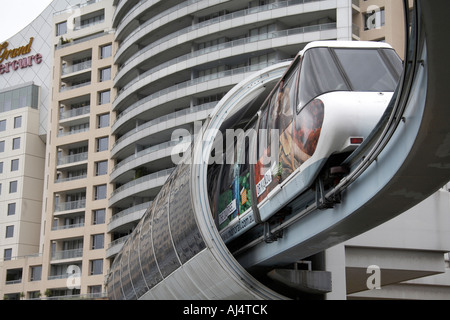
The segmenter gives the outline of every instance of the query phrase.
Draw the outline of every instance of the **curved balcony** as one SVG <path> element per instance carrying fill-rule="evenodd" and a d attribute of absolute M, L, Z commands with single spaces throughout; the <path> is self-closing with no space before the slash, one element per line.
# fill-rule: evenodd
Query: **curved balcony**
<path fill-rule="evenodd" d="M 128 89 L 137 83 L 146 79 L 151 83 L 157 81 L 174 73 L 184 70 L 189 70 L 203 63 L 227 59 L 239 54 L 248 54 L 253 52 L 277 48 L 291 44 L 304 43 L 308 37 L 307 33 L 313 33 L 318 32 L 323 33 L 317 36 L 308 35 L 311 38 L 318 38 L 322 40 L 336 38 L 337 33 L 336 28 L 336 23 L 327 23 L 318 25 L 282 30 L 241 39 L 224 43 L 187 54 L 168 61 L 152 68 L 136 77 L 121 88 L 116 99 Z M 116 74 L 115 82 L 118 83 L 126 73 L 136 69 L 139 65 L 148 60 L 152 57 L 152 52 L 147 51 L 132 60 Z"/>
<path fill-rule="evenodd" d="M 106 257 L 107 259 L 110 258 L 118 253 L 122 248 L 126 240 L 128 239 L 129 235 L 128 235 L 111 242 L 108 246 L 106 250 Z"/>
<path fill-rule="evenodd" d="M 113 182 L 120 176 L 126 173 L 136 169 L 144 165 L 152 162 L 158 160 L 171 157 L 173 148 L 181 143 L 178 141 L 169 141 L 146 149 L 142 151 L 132 155 L 122 161 L 114 167 L 112 172 L 110 176 L 110 181 Z"/>
<path fill-rule="evenodd" d="M 110 220 L 107 226 L 107 232 L 112 232 L 126 225 L 131 224 L 135 222 L 140 220 L 148 208 L 152 205 L 152 201 L 137 205 L 122 211 L 114 215 Z"/>
<path fill-rule="evenodd" d="M 125 29 L 138 20 L 141 15 L 152 7 L 160 1 L 158 0 L 156 1 L 141 1 L 130 10 L 128 12 L 121 20 L 116 29 L 117 40 L 122 41 L 127 38 L 132 34 L 138 29 L 155 21 L 159 20 L 164 17 L 165 20 L 172 22 L 179 17 L 188 15 L 199 10 L 199 7 L 203 8 L 211 4 L 212 1 L 198 0 L 191 0 L 185 1 L 166 10 L 160 13 L 153 16 L 148 20 L 141 24 L 134 30 L 124 37 L 122 35 Z M 216 0 L 215 3 L 217 4 L 228 1 L 230 0 Z M 191 4 L 196 4 L 194 8 L 190 8 Z M 206 4 L 202 5 L 197 3 L 202 2 L 202 1 Z"/>
<path fill-rule="evenodd" d="M 136 5 L 137 6 L 139 2 L 146 2 L 144 1 L 152 2 L 156 2 L 153 0 L 150 1 L 146 0 L 114 0 L 113 5 L 116 6 L 112 19 L 113 23 L 113 27 L 116 27 L 127 13 L 124 12 L 127 10 L 133 9 Z M 161 0 L 157 0 L 155 1 L 159 1 Z"/>
<path fill-rule="evenodd" d="M 160 188 L 164 183 L 173 171 L 174 167 L 169 169 L 163 170 L 143 177 L 132 181 L 116 189 L 111 195 L 109 202 L 110 207 L 117 205 L 120 201 L 127 198 L 130 200 L 132 196 L 146 195 L 148 197 L 152 197 L 156 196 Z"/>
<path fill-rule="evenodd" d="M 111 149 L 111 157 L 114 158 L 118 152 L 130 146 L 132 146 L 137 142 L 158 133 L 200 120 L 206 119 L 210 111 L 212 110 L 216 103 L 212 103 L 195 107 L 191 109 L 186 109 L 160 117 L 145 123 L 128 132 L 118 139 Z"/>
<path fill-rule="evenodd" d="M 189 43 L 197 39 L 210 34 L 213 24 L 216 31 L 221 32 L 246 25 L 267 20 L 282 19 L 294 15 L 300 14 L 305 12 L 304 2 L 311 2 L 311 0 L 290 0 L 256 7 L 235 12 L 192 25 L 160 38 L 146 46 L 144 49 L 140 50 L 135 46 L 137 52 L 127 59 L 129 61 L 135 59 L 138 54 L 142 51 L 147 51 L 159 46 L 159 50 L 154 54 L 160 53 L 164 50 L 171 50 L 184 43 Z M 120 64 L 121 57 L 128 49 L 133 48 L 132 45 L 149 36 L 155 28 L 160 26 L 161 22 L 159 20 L 148 24 L 146 22 L 133 33 L 128 36 L 121 44 L 115 55 L 114 62 Z M 270 14 L 261 14 L 265 12 L 270 12 Z M 316 1 L 326 1 L 324 0 L 313 0 Z M 310 9 L 318 10 L 315 7 Z M 171 21 L 164 21 L 168 23 Z"/>
<path fill-rule="evenodd" d="M 273 60 L 275 61 L 245 67 L 229 70 L 211 75 L 184 82 L 157 92 L 146 97 L 134 103 L 126 108 L 123 112 L 119 114 L 116 122 L 113 126 L 113 133 L 117 133 L 117 129 L 125 123 L 146 111 L 169 102 L 174 101 L 200 93 L 209 91 L 213 89 L 228 87 L 230 88 L 244 79 L 249 74 L 273 64 L 276 64 L 285 60 Z"/>

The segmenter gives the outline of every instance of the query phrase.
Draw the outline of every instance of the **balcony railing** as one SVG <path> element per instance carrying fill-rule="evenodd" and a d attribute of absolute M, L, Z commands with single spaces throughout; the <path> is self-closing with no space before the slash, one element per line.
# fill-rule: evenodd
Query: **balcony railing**
<path fill-rule="evenodd" d="M 58 159 L 58 166 L 63 165 L 75 163 L 84 161 L 88 160 L 88 152 L 84 152 L 86 153 L 82 153 L 66 156 L 62 157 Z"/>
<path fill-rule="evenodd" d="M 86 106 L 84 107 L 78 108 L 63 112 L 60 116 L 60 120 L 64 120 L 79 116 L 83 115 L 87 115 L 90 114 L 90 106 Z"/>
<path fill-rule="evenodd" d="M 173 119 L 178 119 L 184 116 L 207 110 L 212 110 L 216 106 L 218 102 L 216 101 L 214 102 L 188 108 L 172 113 L 162 116 L 153 120 L 151 120 L 140 126 L 126 133 L 122 136 L 114 143 L 113 148 L 117 146 L 121 142 L 130 136 L 138 132 L 151 127 L 167 121 Z"/>
<path fill-rule="evenodd" d="M 207 53 L 214 52 L 225 49 L 244 45 L 260 41 L 269 39 L 284 38 L 291 35 L 302 34 L 312 32 L 330 30 L 336 28 L 336 23 L 330 23 L 316 25 L 270 32 L 241 39 L 231 41 L 212 46 L 195 51 L 176 58 L 161 64 L 144 72 L 132 80 L 119 90 L 118 96 L 127 89 L 137 82 L 163 69 L 181 62 L 185 62 L 189 59 L 201 56 Z M 144 48 L 139 55 L 135 55 L 134 59 L 129 59 L 127 63 L 122 65 L 121 69 L 129 63 L 134 61 L 135 57 L 136 58 L 147 51 Z"/>
<path fill-rule="evenodd" d="M 117 245 L 122 244 L 128 239 L 130 235 L 127 235 L 125 236 L 115 240 L 110 243 L 109 244 L 107 249 L 109 249 Z"/>
<path fill-rule="evenodd" d="M 111 174 L 125 165 L 129 163 L 134 160 L 141 158 L 149 154 L 162 150 L 176 146 L 181 145 L 180 141 L 178 140 L 172 140 L 174 141 L 170 141 L 166 142 L 150 147 L 132 155 L 127 158 L 126 158 L 116 165 L 112 170 Z M 191 139 L 187 138 L 186 139 L 183 143 L 189 143 Z"/>
<path fill-rule="evenodd" d="M 53 13 L 54 16 L 57 16 L 65 13 L 69 13 L 73 12 L 76 8 L 82 8 L 99 2 L 103 0 L 88 0 L 75 5 L 71 6 L 66 9 L 59 11 Z"/>
<path fill-rule="evenodd" d="M 133 187 L 139 184 L 145 183 L 154 180 L 158 178 L 167 176 L 171 174 L 175 169 L 176 168 L 171 168 L 164 170 L 150 174 L 132 181 L 123 185 L 112 192 L 111 197 L 112 197 L 125 190 Z"/>
<path fill-rule="evenodd" d="M 52 260 L 60 260 L 67 259 L 78 258 L 82 257 L 83 253 L 83 249 L 81 248 L 79 249 L 68 250 L 53 252 L 52 255 Z"/>
<path fill-rule="evenodd" d="M 64 86 L 60 88 L 60 92 L 63 92 L 72 90 L 83 87 L 88 86 L 92 83 L 89 81 L 75 85 L 69 86 Z"/>
<path fill-rule="evenodd" d="M 73 201 L 69 202 L 61 203 L 55 206 L 55 212 L 70 211 L 68 210 L 84 209 L 86 206 L 86 200 L 84 199 L 82 200 Z"/>
<path fill-rule="evenodd" d="M 84 179 L 87 177 L 87 174 L 83 174 L 83 175 L 69 177 L 67 178 L 60 178 L 55 180 L 55 183 L 61 183 L 73 181 L 77 180 Z"/>
<path fill-rule="evenodd" d="M 165 37 L 164 37 L 153 43 L 149 46 L 153 46 L 162 43 L 179 36 L 195 30 L 215 24 L 221 22 L 234 19 L 238 17 L 242 17 L 257 13 L 273 10 L 281 8 L 313 2 L 324 1 L 322 0 L 290 0 L 288 1 L 278 2 L 246 9 L 234 12 L 201 22 L 180 30 Z M 157 19 L 153 18 L 145 22 L 141 25 L 133 32 L 124 39 L 119 46 L 120 48 L 132 37 Z M 166 15 L 166 11 L 157 16 L 160 18 Z"/>
<path fill-rule="evenodd" d="M 5 284 L 8 285 L 18 284 L 22 282 L 22 279 L 15 279 L 17 280 L 13 280 L 5 281 Z"/>
<path fill-rule="evenodd" d="M 63 76 L 68 74 L 77 72 L 90 69 L 92 66 L 92 61 L 87 61 L 83 62 L 69 66 L 63 67 L 62 72 L 62 74 Z"/>
<path fill-rule="evenodd" d="M 142 210 L 146 210 L 152 205 L 153 201 L 148 201 L 150 202 L 143 203 L 124 210 L 118 213 L 111 217 L 109 223 L 110 223 L 120 218 L 124 217 L 128 215 Z"/>
<path fill-rule="evenodd" d="M 287 59 L 283 60 L 276 60 L 265 62 L 259 64 L 251 65 L 243 67 L 220 72 L 209 75 L 205 77 L 201 77 L 191 80 L 184 82 L 182 82 L 149 95 L 142 99 L 130 105 L 125 109 L 118 115 L 118 119 L 128 113 L 142 105 L 150 101 L 158 98 L 164 95 L 167 95 L 178 90 L 183 89 L 200 84 L 204 83 L 205 81 L 243 74 L 247 72 L 254 72 L 262 69 L 271 65 L 287 61 L 292 61 L 292 59 Z M 119 96 L 117 96 L 116 101 L 118 100 Z"/>
<path fill-rule="evenodd" d="M 84 227 L 85 224 L 83 223 L 80 223 L 76 224 L 67 225 L 52 227 L 53 232 L 54 231 L 59 230 L 64 230 L 78 228 Z"/>
<path fill-rule="evenodd" d="M 85 128 L 78 129 L 76 130 L 72 130 L 65 132 L 59 132 L 57 136 L 59 137 L 63 137 L 72 135 L 89 131 L 89 127 L 85 127 Z"/>

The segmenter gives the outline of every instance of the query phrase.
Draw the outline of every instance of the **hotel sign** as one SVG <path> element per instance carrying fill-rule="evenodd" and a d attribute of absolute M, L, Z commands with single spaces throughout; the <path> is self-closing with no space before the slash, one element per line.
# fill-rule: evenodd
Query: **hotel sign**
<path fill-rule="evenodd" d="M 23 69 L 34 66 L 32 64 L 41 64 L 43 56 L 39 53 L 35 55 L 26 56 L 30 54 L 34 38 L 32 37 L 27 45 L 17 48 L 9 48 L 9 44 L 7 41 L 0 45 L 0 75 L 11 72 L 16 71 L 19 69 Z"/>

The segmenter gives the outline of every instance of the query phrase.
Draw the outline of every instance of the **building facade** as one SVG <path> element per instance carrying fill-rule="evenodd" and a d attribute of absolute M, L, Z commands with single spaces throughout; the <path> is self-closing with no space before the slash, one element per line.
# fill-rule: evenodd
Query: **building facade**
<path fill-rule="evenodd" d="M 44 199 L 46 228 L 43 237 L 43 274 L 48 275 L 48 283 L 52 296 L 87 294 L 101 294 L 105 271 L 107 267 L 105 263 L 106 221 L 109 215 L 107 197 L 110 192 L 108 172 L 110 167 L 109 152 L 111 142 L 109 137 L 111 116 L 111 93 L 113 70 L 112 56 L 113 48 L 113 36 L 110 23 L 113 11 L 111 1 L 90 1 L 84 5 L 55 14 L 54 23 L 56 30 L 55 43 L 52 111 L 47 146 L 48 178 Z M 68 270 L 80 274 L 79 284 L 72 289 L 67 286 Z"/>
<path fill-rule="evenodd" d="M 44 143 L 39 136 L 39 112 L 38 108 L 39 102 L 40 88 L 32 83 L 10 88 L 0 92 L 0 164 L 1 186 L 0 203 L 2 215 L 0 222 L 1 237 L 0 250 L 4 259 L 9 259 L 15 256 L 22 256 L 38 252 L 39 246 L 43 184 L 43 176 L 42 171 L 45 159 Z"/>
<path fill-rule="evenodd" d="M 28 144 L 40 152 L 41 157 L 31 165 L 23 168 L 27 181 L 17 181 L 27 189 L 16 193 L 27 200 L 36 194 L 39 200 L 37 212 L 34 232 L 27 231 L 27 221 L 17 221 L 18 227 L 8 228 L 8 235 L 16 233 L 20 236 L 18 228 L 23 229 L 23 237 L 33 243 L 33 249 L 7 253 L 3 268 L 2 279 L 6 285 L 1 289 L 5 299 L 22 297 L 30 299 L 42 297 L 79 296 L 100 297 L 103 292 L 104 275 L 107 269 L 105 261 L 106 222 L 110 215 L 107 198 L 110 192 L 108 171 L 112 164 L 109 160 L 113 65 L 113 55 L 114 36 L 111 29 L 113 7 L 111 1 L 92 0 L 68 7 L 56 6 L 57 0 L 49 6 L 51 26 L 47 41 L 52 51 L 44 62 L 52 67 L 47 85 L 51 98 L 47 107 L 45 134 L 39 144 L 28 137 Z M 30 115 L 23 113 L 23 128 L 28 122 L 35 131 L 30 133 L 38 137 L 37 125 L 32 126 L 32 121 L 39 123 L 39 112 L 28 107 Z M 20 210 L 24 203 L 16 205 L 17 218 L 26 215 L 33 206 Z M 9 136 L 13 131 L 11 127 L 16 125 L 16 117 L 10 115 Z M 15 160 L 12 154 L 8 154 L 5 164 Z M 5 205 L 13 212 L 10 196 Z M 40 180 L 30 181 L 32 174 L 39 176 Z M 5 142 L 14 144 L 14 137 Z M 9 240 L 5 245 L 12 246 Z"/>
<path fill-rule="evenodd" d="M 9 49 L 25 47 L 20 52 L 30 52 L 0 65 L 0 251 L 0 296 L 6 299 L 65 298 L 72 296 L 102 297 L 105 289 L 104 282 L 110 265 L 174 168 L 172 149 L 179 141 L 172 133 L 177 129 L 186 129 L 194 134 L 196 122 L 203 121 L 226 93 L 247 76 L 272 64 L 290 60 L 309 42 L 319 40 L 367 40 L 388 42 L 403 56 L 403 9 L 399 0 L 267 0 L 263 1 L 195 0 L 142 1 L 134 0 L 55 1 L 28 27 L 8 41 Z M 328 270 L 333 272 L 334 293 L 328 299 L 358 298 L 355 284 L 363 278 L 353 267 L 349 260 L 369 256 L 375 249 L 401 247 L 401 240 L 390 245 L 376 241 L 377 236 L 370 236 L 371 244 L 361 238 L 326 252 Z M 432 274 L 445 274 L 446 269 L 433 266 L 428 273 L 423 265 L 417 265 L 417 278 Z M 430 239 L 429 250 L 442 256 L 447 247 Z M 13 97 L 26 97 L 26 101 L 13 102 L 9 108 L 5 101 L 15 101 Z M 424 249 L 416 242 L 407 250 Z M 435 214 L 446 215 L 442 205 Z M 445 197 L 446 191 L 441 189 L 439 198 Z M 399 281 L 408 280 L 406 276 L 395 279 Z M 439 232 L 446 228 L 434 225 Z M 436 200 L 430 199 L 429 209 Z M 353 248 L 368 247 L 366 251 Z"/>

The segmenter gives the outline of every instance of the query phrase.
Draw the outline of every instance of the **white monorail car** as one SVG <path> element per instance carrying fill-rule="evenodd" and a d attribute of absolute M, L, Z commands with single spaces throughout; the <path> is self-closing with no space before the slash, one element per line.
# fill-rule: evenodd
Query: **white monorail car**
<path fill-rule="evenodd" d="M 208 187 L 210 206 L 218 228 L 226 242 L 238 236 L 256 224 L 266 221 L 285 206 L 287 201 L 291 201 L 313 186 L 319 175 L 331 167 L 343 169 L 339 164 L 368 137 L 384 113 L 394 93 L 403 68 L 401 60 L 389 44 L 374 42 L 321 41 L 308 44 L 297 56 L 262 105 L 257 113 L 244 129 L 248 140 L 244 147 L 238 147 L 235 151 L 238 155 L 234 163 L 220 164 L 212 163 L 208 169 Z M 256 133 L 256 137 L 248 132 Z"/>

